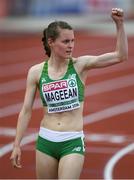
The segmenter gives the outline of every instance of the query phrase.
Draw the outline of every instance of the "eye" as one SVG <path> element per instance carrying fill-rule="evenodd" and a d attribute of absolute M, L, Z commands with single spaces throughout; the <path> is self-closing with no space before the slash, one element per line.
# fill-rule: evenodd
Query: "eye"
<path fill-rule="evenodd" d="M 71 43 L 74 42 L 74 39 L 70 40 L 68 39 L 66 39 L 62 41 L 64 44 L 67 44 L 71 42 Z"/>
<path fill-rule="evenodd" d="M 62 41 L 64 42 L 62 43 L 66 44 L 70 42 L 70 40 L 66 39 Z"/>
<path fill-rule="evenodd" d="M 74 40 L 73 38 L 71 42 L 74 42 Z"/>

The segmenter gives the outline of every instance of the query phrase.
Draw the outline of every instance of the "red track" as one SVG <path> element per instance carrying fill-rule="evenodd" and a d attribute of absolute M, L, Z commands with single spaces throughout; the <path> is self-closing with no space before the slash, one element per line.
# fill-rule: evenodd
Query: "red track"
<path fill-rule="evenodd" d="M 119 151 L 122 149 L 133 143 L 134 139 L 134 79 L 134 50 L 133 52 L 134 44 L 134 37 L 129 38 L 129 39 L 129 61 L 110 67 L 97 70 L 93 70 L 89 71 L 89 76 L 87 80 L 87 88 L 84 112 L 85 123 L 84 128 L 86 135 L 86 143 L 87 147 L 86 152 L 86 158 L 81 178 L 93 179 L 93 178 L 97 179 L 104 178 L 106 175 L 111 177 L 110 173 L 112 173 L 112 177 L 117 179 L 125 178 L 127 179 L 134 178 L 134 173 L 133 169 L 134 165 L 134 147 L 126 148 L 123 156 Z M 44 58 L 44 53 L 41 43 L 41 35 L 24 34 L 20 35 L 8 35 L 0 38 L 1 43 L 0 48 L 3 52 L 0 52 L 1 59 L 0 76 L 0 81 L 2 90 L 0 90 L 1 98 L 0 97 L 1 115 L 2 117 L 0 121 L 1 126 L 0 131 L 1 142 L 0 143 L 1 148 L 0 152 L 1 156 L 0 167 L 0 179 L 31 178 L 35 178 L 35 160 L 34 141 L 23 146 L 23 151 L 22 158 L 23 168 L 18 170 L 12 168 L 9 159 L 11 151 L 6 153 L 6 149 L 10 151 L 8 144 L 13 142 L 18 112 L 23 101 L 25 86 L 25 81 L 28 68 L 32 65 L 41 62 Z M 76 46 L 74 56 L 89 54 L 89 53 L 93 55 L 111 51 L 114 50 L 115 40 L 112 36 L 107 37 L 103 36 L 91 36 L 86 32 L 76 32 Z M 42 111 L 37 102 L 37 108 L 35 108 L 28 132 L 27 136 L 33 133 L 37 133 L 38 131 L 40 120 L 42 116 Z M 114 165 L 108 160 L 113 159 L 113 155 L 116 158 Z"/>

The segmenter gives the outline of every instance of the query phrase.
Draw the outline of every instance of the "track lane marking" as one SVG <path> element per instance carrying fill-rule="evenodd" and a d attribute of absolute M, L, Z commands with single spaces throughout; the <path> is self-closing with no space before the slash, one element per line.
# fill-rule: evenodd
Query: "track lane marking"
<path fill-rule="evenodd" d="M 99 82 L 95 83 L 92 84 L 87 86 L 86 88 L 85 95 L 88 96 L 102 93 L 111 91 L 126 87 L 131 86 L 133 86 L 134 84 L 134 74 L 130 74 L 132 75 L 120 76 L 122 77 L 112 78 L 112 79 Z"/>
<path fill-rule="evenodd" d="M 89 124 L 100 121 L 102 119 L 111 118 L 109 117 L 115 116 L 120 114 L 129 112 L 134 110 L 134 100 L 127 102 L 113 106 L 97 112 L 87 115 L 84 117 L 84 125 Z M 0 116 L 1 118 L 6 117 L 13 115 L 18 114 L 23 104 L 24 103 L 19 103 L 14 105 L 8 106 L 6 107 L 1 109 L 0 112 Z M 42 107 L 40 99 L 36 99 L 34 105 L 33 109 L 38 109 Z"/>
<path fill-rule="evenodd" d="M 134 74 L 130 75 L 129 75 L 121 77 L 115 78 L 108 80 L 103 81 L 86 86 L 85 93 L 86 98 L 88 96 L 89 96 L 102 93 L 109 91 L 117 90 L 118 89 L 127 87 L 132 86 L 134 85 Z M 0 94 L 6 94 L 10 92 L 11 93 L 20 90 L 25 89 L 26 84 L 26 80 L 22 79 L 23 80 L 17 80 L 7 83 L 2 83 L 0 86 Z M 16 105 L 14 104 L 15 105 L 11 105 L 1 108 L 0 112 L 0 116 L 3 117 L 4 117 L 5 111 L 8 112 Z M 18 105 L 19 107 L 23 104 L 22 103 L 17 103 L 19 104 L 16 104 L 18 110 Z M 38 99 L 36 99 L 37 102 L 41 101 Z M 39 107 L 40 109 L 40 104 Z M 116 87 L 115 85 L 116 83 Z"/>
<path fill-rule="evenodd" d="M 120 159 L 124 157 L 124 156 L 132 151 L 134 151 L 134 143 L 132 143 L 130 144 L 119 151 L 115 154 L 111 158 L 106 165 L 104 169 L 104 179 L 107 180 L 112 180 L 113 178 L 113 171 L 115 166 Z"/>
<path fill-rule="evenodd" d="M 109 80 L 105 80 L 100 82 L 94 83 L 86 86 L 85 93 L 86 96 L 91 95 L 97 94 L 97 93 L 101 92 L 110 91 L 121 88 L 134 85 L 134 74 L 128 74 L 130 75 L 120 76 L 122 77 L 113 78 Z M 21 90 L 25 90 L 26 86 L 26 79 L 21 79 L 17 80 L 14 80 L 9 82 L 3 83 L 0 84 L 0 94 L 5 94 L 15 92 Z"/>
<path fill-rule="evenodd" d="M 133 136 L 123 135 L 108 134 L 96 133 L 91 133 L 89 134 L 85 133 L 85 140 L 91 142 L 105 142 L 115 144 L 122 144 L 130 142 L 132 142 Z M 31 135 L 25 135 L 22 140 L 21 146 L 22 146 L 26 145 L 35 141 L 38 135 L 39 134 L 35 132 L 36 130 L 36 128 L 32 128 L 31 131 L 35 131 L 29 134 Z M 0 136 L 11 137 L 15 137 L 16 133 L 16 128 L 2 127 L 0 127 Z M 4 156 L 5 155 L 11 151 L 13 147 L 13 142 L 12 142 L 5 145 L 0 148 L 0 157 Z M 103 148 L 101 146 L 101 154 L 105 152 L 104 149 L 107 149 L 103 147 Z M 96 149 L 96 153 L 99 153 L 100 151 L 97 151 L 98 148 L 93 148 Z M 111 148 L 110 149 L 108 153 L 112 153 Z M 114 151 L 115 153 L 115 149 L 114 147 Z M 103 152 L 102 153 L 102 148 L 103 150 Z M 113 151 L 113 148 L 112 149 Z M 91 149 L 90 150 L 91 152 Z"/>
<path fill-rule="evenodd" d="M 84 117 L 84 125 L 85 125 L 97 122 L 103 120 L 101 119 L 105 120 L 107 118 L 111 118 L 111 117 L 119 115 L 125 113 L 129 112 L 134 110 L 134 100 L 133 100 L 131 101 L 130 101 L 120 104 L 113 106 L 97 112 L 91 114 Z"/>
<path fill-rule="evenodd" d="M 23 146 L 30 143 L 34 142 L 38 134 L 39 133 L 33 133 L 31 134 L 27 136 L 26 136 L 22 139 L 21 146 Z M 10 152 L 13 148 L 13 144 L 15 143 L 11 142 L 13 143 L 10 143 L 6 145 L 1 148 L 0 149 L 0 157 L 4 156 L 5 155 Z"/>
<path fill-rule="evenodd" d="M 14 80 L 9 82 L 3 83 L 0 84 L 0 95 L 4 95 L 10 93 L 11 93 L 22 90 L 26 89 L 26 79 L 21 79 L 17 80 Z"/>
<path fill-rule="evenodd" d="M 0 77 L 2 78 L 10 76 L 11 78 L 11 76 L 20 75 L 25 75 L 30 67 L 35 64 L 37 64 L 37 61 L 29 61 L 27 62 L 20 62 L 13 64 L 8 65 L 6 64 L 7 65 L 2 65 L 0 68 L 0 73 L 1 71 Z M 132 63 L 127 63 L 125 64 L 117 65 L 113 67 L 112 66 L 107 68 L 106 70 L 105 68 L 105 72 L 103 69 L 96 69 L 89 71 L 88 77 L 89 75 L 89 77 L 106 74 L 109 73 L 113 73 L 125 70 L 132 68 L 134 68 L 134 64 Z M 10 68 L 10 72 L 9 70 Z"/>
<path fill-rule="evenodd" d="M 0 78 L 11 77 L 17 75 L 25 75 L 25 72 L 26 74 L 28 70 L 34 63 L 38 63 L 35 61 L 31 61 L 33 62 L 23 62 L 15 64 L 7 65 L 0 66 L 0 73 L 1 71 L 0 76 Z M 10 68 L 10 72 L 9 70 Z"/>

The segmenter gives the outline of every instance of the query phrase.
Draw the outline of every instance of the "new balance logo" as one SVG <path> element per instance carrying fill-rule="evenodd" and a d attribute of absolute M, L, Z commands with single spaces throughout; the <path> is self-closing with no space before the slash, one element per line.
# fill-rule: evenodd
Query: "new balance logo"
<path fill-rule="evenodd" d="M 71 151 L 77 151 L 77 152 L 81 151 L 81 147 L 76 147 Z"/>
<path fill-rule="evenodd" d="M 47 81 L 46 80 L 45 78 L 42 78 L 41 82 L 42 80 L 42 83 Z"/>

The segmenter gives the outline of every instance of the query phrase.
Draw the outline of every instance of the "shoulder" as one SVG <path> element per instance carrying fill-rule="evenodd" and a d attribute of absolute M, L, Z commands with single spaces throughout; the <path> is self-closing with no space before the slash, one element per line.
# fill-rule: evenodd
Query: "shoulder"
<path fill-rule="evenodd" d="M 30 67 L 29 70 L 30 73 L 35 73 L 39 71 L 43 68 L 44 62 L 37 64 Z"/>
<path fill-rule="evenodd" d="M 27 77 L 30 79 L 35 80 L 33 81 L 38 81 L 39 78 L 43 68 L 45 62 L 43 62 L 32 66 L 29 68 Z"/>
<path fill-rule="evenodd" d="M 76 58 L 72 58 L 74 66 L 81 71 L 85 70 L 87 66 L 88 63 L 88 69 L 92 68 L 92 63 L 95 56 L 87 55 L 84 56 L 80 56 Z"/>
<path fill-rule="evenodd" d="M 84 64 L 83 65 L 88 61 L 89 62 L 93 60 L 91 59 L 93 59 L 97 56 L 89 55 L 83 55 L 85 56 L 80 56 L 76 58 L 73 57 L 72 59 L 74 64 L 82 64 L 80 65 Z"/>

